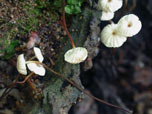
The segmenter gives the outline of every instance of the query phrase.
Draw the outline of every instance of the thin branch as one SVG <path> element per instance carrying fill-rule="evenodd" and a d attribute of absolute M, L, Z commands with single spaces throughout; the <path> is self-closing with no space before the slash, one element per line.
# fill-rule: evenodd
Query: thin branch
<path fill-rule="evenodd" d="M 32 76 L 33 76 L 34 73 L 32 72 L 27 76 L 26 77 L 23 81 L 17 81 L 16 84 L 23 84 Z"/>
<path fill-rule="evenodd" d="M 32 72 L 27 76 L 26 77 L 23 81 L 15 81 L 6 88 L 3 93 L 0 97 L 0 102 L 1 100 L 1 99 L 9 94 L 9 93 L 13 88 L 16 84 L 23 84 L 27 81 L 31 88 L 35 91 L 37 91 L 37 90 L 33 84 L 30 80 L 29 78 L 35 74 Z"/>
<path fill-rule="evenodd" d="M 0 97 L 0 102 L 1 100 L 5 95 L 6 97 L 6 95 L 8 88 L 6 88 Z"/>
<path fill-rule="evenodd" d="M 75 47 L 75 45 L 69 32 L 67 28 L 67 27 L 65 19 L 65 0 L 62 0 L 62 18 L 63 26 L 66 32 L 71 44 L 74 49 Z"/>
<path fill-rule="evenodd" d="M 0 97 L 0 101 L 5 95 L 6 96 L 12 91 L 13 87 L 9 88 L 8 88 L 4 95 L 4 96 L 3 95 L 1 99 Z"/>
<path fill-rule="evenodd" d="M 13 88 L 16 84 L 16 82 L 14 82 L 8 86 L 4 91 L 2 95 L 0 97 L 0 102 L 3 98 L 4 97 L 8 94 L 9 94 L 9 93 Z"/>
<path fill-rule="evenodd" d="M 85 91 L 86 90 L 82 88 L 76 83 L 72 80 L 69 79 L 63 75 L 57 72 L 50 68 L 46 65 L 40 62 L 36 61 L 30 61 L 37 64 L 41 64 L 42 65 L 51 72 L 62 79 L 68 81 L 71 85 L 75 87 L 79 90 L 87 95 L 93 99 L 104 104 L 108 105 L 108 106 L 116 108 L 121 110 L 130 114 L 132 114 L 132 111 L 126 109 L 116 105 L 114 105 L 110 103 L 96 97 L 90 94 L 89 92 Z M 35 86 L 31 85 L 31 82 L 29 78 L 33 75 L 33 72 L 27 76 L 24 80 L 25 81 L 20 82 L 16 81 L 9 86 L 10 87 L 11 87 L 8 91 L 8 88 L 6 88 L 3 94 L 0 98 L 0 100 L 6 95 L 10 92 L 17 83 L 22 84 L 26 82 L 27 81 L 30 85 L 32 88 L 32 89 L 36 90 Z"/>
<path fill-rule="evenodd" d="M 27 82 L 34 91 L 37 91 L 37 89 L 36 88 L 35 85 L 32 83 L 31 80 L 29 79 L 31 76 L 29 76 L 29 75 L 33 75 L 34 73 L 31 73 L 28 75 L 26 79 L 27 79 Z M 14 67 L 16 67 L 16 63 L 11 59 L 9 61 Z M 14 86 L 18 83 L 15 82 L 15 85 Z M 28 76 L 29 76 L 29 77 Z M 25 81 L 26 82 L 26 81 Z M 20 82 L 19 82 L 20 83 Z M 22 83 L 23 84 L 23 83 Z"/>
<path fill-rule="evenodd" d="M 128 110 L 116 105 L 114 105 L 105 101 L 98 98 L 92 95 L 79 86 L 78 84 L 71 80 L 67 78 L 63 75 L 57 72 L 50 68 L 46 65 L 37 61 L 30 61 L 33 62 L 37 64 L 41 64 L 42 65 L 51 72 L 62 79 L 63 79 L 69 82 L 72 86 L 76 87 L 76 88 L 84 93 L 95 100 L 102 103 L 107 105 L 111 107 L 117 108 L 121 110 L 130 114 L 132 114 L 132 111 Z"/>

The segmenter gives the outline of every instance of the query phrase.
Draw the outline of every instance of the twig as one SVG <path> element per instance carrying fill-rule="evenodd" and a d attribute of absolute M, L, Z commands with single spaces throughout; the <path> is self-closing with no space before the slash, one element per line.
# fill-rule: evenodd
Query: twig
<path fill-rule="evenodd" d="M 35 86 L 31 81 L 29 78 L 35 74 L 32 72 L 27 76 L 26 77 L 23 81 L 17 81 L 16 84 L 24 84 L 27 80 L 27 82 L 30 86 L 32 90 L 33 89 L 36 93 L 37 91 L 37 90 Z"/>
<path fill-rule="evenodd" d="M 8 86 L 4 91 L 2 95 L 0 96 L 0 100 L 1 102 L 2 98 L 6 96 L 13 88 L 16 84 L 15 83 L 17 82 L 14 82 Z"/>
<path fill-rule="evenodd" d="M 33 84 L 30 80 L 29 78 L 35 74 L 32 72 L 22 81 L 15 81 L 6 88 L 3 93 L 0 97 L 0 102 L 1 100 L 1 99 L 7 95 L 8 93 L 9 95 L 9 93 L 13 88 L 16 84 L 23 84 L 27 81 L 31 88 L 35 91 L 37 91 L 37 90 Z"/>
<path fill-rule="evenodd" d="M 27 76 L 26 77 L 23 81 L 17 81 L 16 84 L 23 84 L 32 76 L 33 76 L 34 73 L 33 72 L 31 73 Z"/>
<path fill-rule="evenodd" d="M 63 26 L 66 32 L 71 44 L 74 49 L 75 47 L 75 45 L 69 32 L 67 28 L 66 22 L 65 19 L 65 8 L 64 10 L 65 6 L 64 8 L 65 4 L 65 0 L 62 0 L 62 16 Z"/>
<path fill-rule="evenodd" d="M 0 97 L 0 102 L 2 98 L 6 95 L 8 88 L 6 88 L 3 93 Z"/>
<path fill-rule="evenodd" d="M 27 78 L 27 82 L 34 91 L 38 91 L 37 90 L 36 88 L 29 78 L 32 76 L 27 77 L 29 76 L 27 76 L 26 80 Z M 11 58 L 9 61 L 15 68 L 16 66 L 15 60 L 14 62 Z M 28 75 L 33 75 L 35 73 L 32 73 Z M 15 84 L 16 86 L 16 81 Z M 26 81 L 25 80 L 25 82 L 26 82 Z M 20 82 L 19 81 L 19 83 L 20 83 Z M 23 83 L 22 82 L 22 84 L 23 84 Z"/>
<path fill-rule="evenodd" d="M 92 95 L 88 92 L 86 91 L 82 88 L 76 83 L 74 81 L 67 78 L 63 75 L 57 72 L 50 68 L 46 65 L 40 62 L 36 61 L 29 61 L 37 64 L 41 64 L 42 65 L 51 72 L 62 79 L 68 81 L 72 86 L 76 87 L 76 88 L 90 97 L 95 100 L 97 100 L 97 101 L 107 105 L 111 107 L 117 108 L 121 110 L 130 114 L 132 114 L 132 111 L 128 110 L 116 105 L 114 105 L 103 100 L 96 97 Z M 25 81 L 20 82 L 16 81 L 9 86 L 11 87 L 8 91 L 8 88 L 6 88 L 3 94 L 0 98 L 0 100 L 11 91 L 13 87 L 17 84 L 22 84 L 26 82 L 27 80 L 27 82 L 31 80 L 28 79 L 34 74 L 33 72 L 27 76 L 24 80 Z M 36 90 L 35 85 L 33 88 L 33 85 L 30 85 L 32 88 Z M 30 82 L 29 84 L 31 84 Z"/>
<path fill-rule="evenodd" d="M 1 99 L 0 97 L 0 101 L 5 95 L 6 96 L 12 91 L 13 87 L 9 88 L 8 88 L 4 95 L 4 96 L 3 95 Z"/>
<path fill-rule="evenodd" d="M 132 114 L 132 111 L 128 110 L 116 105 L 114 105 L 105 101 L 98 98 L 92 95 L 79 86 L 78 84 L 71 80 L 67 78 L 63 75 L 57 72 L 50 68 L 46 65 L 37 61 L 32 61 L 30 62 L 34 62 L 34 63 L 43 65 L 44 67 L 57 76 L 69 82 L 72 86 L 76 87 L 76 88 L 84 93 L 90 97 L 98 101 L 99 102 L 100 102 L 107 105 L 111 107 L 117 108 L 125 112 Z"/>

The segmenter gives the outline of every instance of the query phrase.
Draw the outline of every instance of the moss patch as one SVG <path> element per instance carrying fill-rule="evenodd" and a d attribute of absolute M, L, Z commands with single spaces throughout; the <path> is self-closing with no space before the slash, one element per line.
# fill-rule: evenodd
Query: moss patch
<path fill-rule="evenodd" d="M 27 40 L 26 38 L 31 31 L 37 31 L 43 26 L 51 26 L 53 22 L 54 22 L 59 19 L 59 16 L 57 11 L 53 9 L 57 8 L 53 6 L 49 0 L 29 0 L 11 1 L 1 0 L 0 5 L 0 48 L 0 58 L 4 58 L 7 59 L 13 56 L 14 54 L 14 50 L 17 43 L 16 40 L 17 40 L 22 43 Z M 8 45 L 12 45 L 11 49 L 7 49 L 10 48 Z M 12 50 L 13 51 L 8 51 L 8 50 Z M 6 52 L 7 50 L 7 54 Z"/>

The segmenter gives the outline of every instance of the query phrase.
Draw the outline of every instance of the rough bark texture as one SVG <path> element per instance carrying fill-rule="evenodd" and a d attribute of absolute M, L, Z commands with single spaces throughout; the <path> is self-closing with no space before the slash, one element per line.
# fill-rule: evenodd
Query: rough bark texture
<path fill-rule="evenodd" d="M 27 113 L 32 114 L 67 114 L 69 110 L 73 103 L 76 103 L 77 99 L 81 94 L 81 92 L 74 87 L 73 87 L 67 82 L 57 77 L 48 71 L 46 76 L 43 79 L 44 89 L 42 90 L 42 94 L 43 98 L 40 100 L 32 100 L 27 103 L 24 107 L 22 111 L 22 113 L 27 114 Z M 0 25 L 4 30 L 1 29 L 1 36 L 3 39 L 10 29 L 4 29 L 7 28 L 13 22 L 10 20 L 13 20 L 16 22 L 11 25 L 13 31 L 8 34 L 8 39 L 5 39 L 10 41 L 7 45 L 8 45 L 12 44 L 10 42 L 16 38 L 11 39 L 12 37 L 13 36 L 21 38 L 22 34 L 25 37 L 28 32 L 37 30 L 37 28 L 35 28 L 40 26 L 41 25 L 36 25 L 39 23 L 37 19 L 41 14 L 35 13 L 37 9 L 31 5 L 30 6 L 25 2 L 9 3 L 2 1 L 1 7 L 5 10 L 5 6 L 6 4 L 11 7 L 15 9 L 13 10 L 20 14 L 15 8 L 19 8 L 21 11 L 21 13 L 25 13 L 26 17 L 22 16 L 21 18 L 19 17 L 15 17 L 14 19 L 15 13 L 12 13 L 12 17 L 8 18 L 9 19 L 5 20 L 9 22 L 4 22 L 5 18 L 3 18 L 2 16 Z M 79 46 L 83 46 L 85 41 L 87 40 L 89 33 L 90 26 L 90 22 L 95 15 L 98 16 L 99 14 L 90 7 L 85 7 L 80 15 L 73 16 L 71 20 L 70 21 L 70 28 L 69 30 L 75 43 L 77 47 Z M 57 52 L 59 52 L 56 57 L 55 64 L 53 68 L 54 70 L 75 81 L 78 85 L 82 87 L 81 82 L 79 77 L 80 71 L 80 65 L 75 65 L 69 64 L 65 62 L 63 57 L 65 52 L 69 49 L 71 48 L 70 42 L 66 44 L 66 45 L 59 49 L 58 50 Z M 0 53 L 0 57 L 1 55 L 3 59 L 11 58 L 9 57 L 13 56 L 14 51 L 12 51 L 10 56 L 5 52 L 9 49 L 9 47 L 5 47 L 2 45 L 1 47 L 3 51 Z M 60 40 L 60 44 L 64 44 L 66 42 L 64 41 L 69 42 L 67 37 L 64 37 L 64 39 Z M 45 30 L 42 25 L 39 29 L 39 34 Z M 43 3 L 45 4 L 41 5 L 46 8 L 48 4 Z M 20 38 L 20 44 L 24 44 L 21 41 L 25 40 Z M 45 20 L 44 18 L 44 22 L 40 23 L 45 25 Z M 49 18 L 49 17 L 45 18 L 48 22 Z M 5 44 L 2 40 L 0 44 Z M 44 56 L 49 56 L 43 52 Z M 21 32 L 26 32 L 25 34 L 20 33 Z M 29 3 L 34 4 L 34 1 Z M 69 23 L 67 18 L 66 20 L 68 24 Z M 60 47 L 55 47 L 55 49 L 59 48 Z M 23 11 L 22 8 L 26 8 Z M 23 30 L 19 30 L 20 27 Z M 3 34 L 3 31 L 5 31 L 5 34 Z M 47 39 L 50 36 L 46 36 Z M 24 20 L 20 21 L 18 21 L 22 19 Z M 19 33 L 21 36 L 18 36 Z M 41 47 L 43 48 L 43 44 Z M 48 30 L 49 28 L 46 27 Z M 43 41 L 43 39 L 40 40 Z M 11 48 L 14 49 L 14 47 Z M 25 23 L 23 22 L 26 21 Z M 51 22 L 50 25 L 52 24 Z"/>
<path fill-rule="evenodd" d="M 74 87 L 68 84 L 69 85 L 64 86 L 65 82 L 60 79 L 56 79 L 53 83 L 51 81 L 49 82 L 47 87 L 43 90 L 44 96 L 43 102 L 41 106 L 39 105 L 34 106 L 34 107 L 30 113 L 35 114 L 42 112 L 40 113 L 44 114 L 67 114 L 67 113 L 69 109 L 72 105 L 74 103 L 76 103 L 77 98 L 80 96 L 81 92 L 79 91 Z M 76 46 L 83 46 L 84 43 L 87 39 L 88 33 L 90 26 L 90 21 L 92 20 L 93 14 L 98 14 L 88 8 L 85 8 L 83 11 L 81 16 L 77 16 L 72 19 L 72 25 L 70 30 L 78 31 L 76 32 L 71 32 L 71 34 L 76 44 Z M 62 53 L 59 57 L 56 68 L 56 70 L 73 80 L 77 83 L 82 87 L 81 84 L 79 76 L 80 72 L 80 65 L 72 65 L 64 62 L 63 59 L 63 54 L 65 53 Z M 69 43 L 64 50 L 70 49 L 68 48 L 72 46 L 69 46 L 70 44 Z M 53 80 L 55 79 L 50 79 Z M 38 109 L 40 110 L 37 110 Z"/>

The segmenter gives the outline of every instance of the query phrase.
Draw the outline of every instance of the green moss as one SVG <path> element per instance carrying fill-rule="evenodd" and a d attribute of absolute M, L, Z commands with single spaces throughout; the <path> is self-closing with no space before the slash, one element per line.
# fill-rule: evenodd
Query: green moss
<path fill-rule="evenodd" d="M 6 43 L 7 45 L 5 49 L 0 51 L 0 53 L 3 53 L 5 55 L 1 57 L 3 58 L 1 59 L 7 59 L 11 58 L 14 54 L 14 50 L 15 48 L 18 44 L 18 40 L 13 40 L 9 43 Z M 8 46 L 8 44 L 9 44 L 9 45 Z"/>
<path fill-rule="evenodd" d="M 6 35 L 6 40 L 5 41 L 2 41 L 2 38 L 0 38 L 1 40 L 0 40 L 0 45 L 3 45 L 4 46 L 3 49 L 0 50 L 0 54 L 4 55 L 1 58 L 3 59 L 8 59 L 14 55 L 14 50 L 17 45 L 19 44 L 18 40 L 10 40 L 9 36 L 10 37 L 10 33 Z M 3 44 L 2 43 L 3 43 Z"/>
<path fill-rule="evenodd" d="M 28 17 L 26 18 L 22 18 L 18 20 L 18 24 L 24 31 L 28 32 L 32 31 L 36 31 L 40 25 L 46 24 L 47 22 L 47 25 L 51 25 L 52 23 L 53 22 L 60 18 L 59 17 L 57 13 L 54 9 L 55 9 L 54 5 L 50 4 L 52 3 L 48 1 L 50 0 L 35 0 L 35 1 L 25 2 L 24 7 L 23 6 L 26 16 Z"/>
<path fill-rule="evenodd" d="M 41 26 L 51 26 L 52 23 L 59 19 L 59 16 L 57 10 L 58 8 L 54 6 L 50 0 L 20 0 L 16 3 L 20 11 L 16 16 L 16 14 L 12 14 L 15 16 L 15 21 L 13 22 L 10 20 L 6 20 L 7 16 L 3 18 L 0 17 L 0 38 L 1 36 L 0 47 L 0 58 L 3 58 L 8 59 L 14 55 L 14 49 L 16 45 L 17 47 L 17 38 L 20 42 L 20 38 L 23 38 L 32 31 L 38 31 Z M 9 4 L 11 8 L 12 7 L 16 7 L 11 4 Z M 5 16 L 7 14 L 7 10 L 6 12 Z M 15 37 L 18 35 L 18 38 Z M 4 30 L 1 29 L 2 28 L 4 28 Z M 5 2 L 5 1 L 6 0 L 2 1 Z M 20 16 L 21 15 L 23 16 Z"/>
<path fill-rule="evenodd" d="M 6 26 L 6 30 L 10 30 L 8 32 L 4 32 L 1 34 L 0 35 L 1 39 L 0 37 L 0 53 L 1 57 L 0 58 L 4 59 L 8 59 L 14 55 L 14 51 L 15 47 L 19 44 L 18 40 L 15 39 L 16 35 L 18 31 L 18 29 L 13 25 L 15 24 L 8 23 L 4 26 Z"/>

